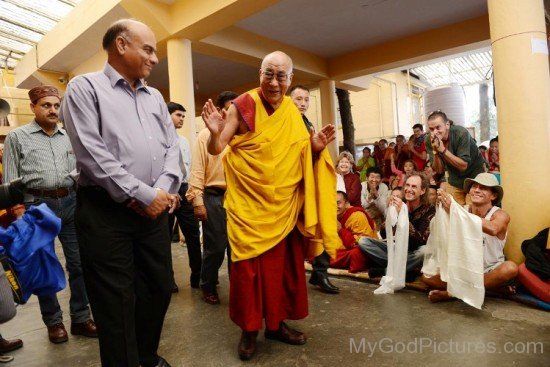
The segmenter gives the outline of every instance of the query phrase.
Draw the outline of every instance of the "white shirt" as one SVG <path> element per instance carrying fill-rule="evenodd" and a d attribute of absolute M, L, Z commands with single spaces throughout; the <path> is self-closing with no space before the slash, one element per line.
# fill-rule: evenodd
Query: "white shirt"
<path fill-rule="evenodd" d="M 183 137 L 184 136 L 179 136 L 180 144 L 180 153 L 183 159 L 185 170 L 182 181 L 182 183 L 188 183 L 190 169 L 191 161 L 191 155 L 190 146 L 188 141 L 187 138 Z"/>

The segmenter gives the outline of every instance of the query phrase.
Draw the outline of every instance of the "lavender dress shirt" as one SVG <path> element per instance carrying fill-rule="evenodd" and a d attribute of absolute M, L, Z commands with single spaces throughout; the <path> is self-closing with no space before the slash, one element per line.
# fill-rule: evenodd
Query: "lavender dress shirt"
<path fill-rule="evenodd" d="M 116 202 L 122 202 L 134 198 L 146 206 L 152 202 L 156 195 L 155 187 L 176 194 L 179 188 L 182 174 L 179 164 L 179 141 L 165 103 L 159 91 L 144 85 L 142 81 L 137 81 L 137 87 L 134 92 L 128 83 L 110 64 L 106 63 L 104 70 L 75 77 L 68 85 L 61 107 L 60 118 L 64 123 L 76 157 L 79 174 L 78 184 L 84 186 L 99 186 L 105 189 Z"/>

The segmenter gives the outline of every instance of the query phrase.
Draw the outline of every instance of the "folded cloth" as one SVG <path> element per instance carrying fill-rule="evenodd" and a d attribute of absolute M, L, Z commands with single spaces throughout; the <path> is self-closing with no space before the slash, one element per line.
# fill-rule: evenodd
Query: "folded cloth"
<path fill-rule="evenodd" d="M 386 215 L 386 222 L 387 244 L 388 258 L 386 274 L 380 281 L 381 286 L 374 291 L 375 294 L 392 294 L 396 291 L 405 287 L 405 276 L 407 264 L 408 252 L 409 223 L 407 206 L 403 204 L 399 213 L 393 205 L 388 208 Z M 392 227 L 396 228 L 394 236 Z"/>
<path fill-rule="evenodd" d="M 483 259 L 483 242 L 481 220 L 478 216 L 471 214 L 453 199 L 451 204 L 449 216 L 444 210 L 440 203 L 436 208 L 436 213 L 430 224 L 430 235 L 426 245 L 421 250 L 424 254 L 424 263 L 421 271 L 427 278 L 439 273 L 442 281 L 447 282 L 447 291 L 453 296 L 476 308 L 481 309 L 485 297 Z"/>
<path fill-rule="evenodd" d="M 23 302 L 27 301 L 31 294 L 42 295 L 52 295 L 65 288 L 66 284 L 64 271 L 55 253 L 54 240 L 61 228 L 61 220 L 44 204 L 37 206 L 31 206 L 22 217 L 14 222 L 6 229 L 0 227 L 0 243 L 5 247 L 6 253 L 17 275 L 23 291 Z"/>

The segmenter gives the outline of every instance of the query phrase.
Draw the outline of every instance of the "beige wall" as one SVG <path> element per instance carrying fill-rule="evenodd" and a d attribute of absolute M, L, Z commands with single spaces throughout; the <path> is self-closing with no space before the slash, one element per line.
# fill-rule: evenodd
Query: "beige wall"
<path fill-rule="evenodd" d="M 34 116 L 30 109 L 27 89 L 14 88 L 15 78 L 13 72 L 4 70 L 0 70 L 0 97 L 8 102 L 11 108 L 11 112 L 8 116 L 11 127 L 22 125 L 29 122 Z M 0 127 L 0 135 L 6 135 L 10 128 L 4 127 Z"/>
<path fill-rule="evenodd" d="M 412 134 L 412 126 L 419 121 L 413 121 L 411 113 L 411 101 L 409 97 L 407 76 L 400 72 L 394 72 L 371 77 L 367 89 L 357 92 L 350 92 L 350 100 L 352 107 L 352 114 L 355 127 L 355 141 L 357 145 L 371 143 L 382 138 L 393 138 L 400 133 L 407 137 Z M 343 137 L 340 132 L 338 144 L 342 145 Z M 308 116 L 309 118 L 310 112 L 314 117 L 313 101 Z M 416 79 L 413 84 L 421 85 Z M 312 91 L 312 96 L 315 96 L 315 91 Z"/>

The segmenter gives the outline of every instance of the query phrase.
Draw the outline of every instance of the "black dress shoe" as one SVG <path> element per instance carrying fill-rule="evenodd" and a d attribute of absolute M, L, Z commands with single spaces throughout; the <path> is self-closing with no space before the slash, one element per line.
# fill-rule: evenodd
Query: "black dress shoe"
<path fill-rule="evenodd" d="M 195 274 L 191 274 L 190 278 L 190 282 L 191 288 L 197 289 L 199 288 L 200 280 L 200 274 L 196 275 Z"/>
<path fill-rule="evenodd" d="M 18 339 L 8 340 L 5 339 L 0 336 L 0 353 L 6 353 L 20 348 L 24 345 L 23 344 L 22 340 Z"/>
<path fill-rule="evenodd" d="M 155 366 L 158 367 L 171 367 L 171 365 L 163 358 L 159 356 L 159 360 L 157 365 Z"/>
<path fill-rule="evenodd" d="M 338 294 L 339 292 L 339 288 L 333 285 L 330 281 L 327 275 L 319 272 L 312 272 L 309 282 L 311 284 L 319 287 L 323 292 L 331 294 Z"/>
<path fill-rule="evenodd" d="M 255 353 L 256 352 L 257 340 L 258 331 L 254 331 L 250 332 L 243 331 L 238 345 L 238 354 L 240 359 L 244 361 L 246 360 L 250 360 Z"/>

